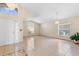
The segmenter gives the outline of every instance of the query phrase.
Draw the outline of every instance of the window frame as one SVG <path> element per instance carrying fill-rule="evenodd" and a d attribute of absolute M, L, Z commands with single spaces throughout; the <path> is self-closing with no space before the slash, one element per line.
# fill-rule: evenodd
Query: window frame
<path fill-rule="evenodd" d="M 69 25 L 71 28 L 70 23 L 64 23 L 62 24 L 58 24 L 58 36 L 62 36 L 69 37 L 71 33 L 71 29 L 69 27 L 70 32 L 69 35 L 61 35 L 59 34 L 60 28 L 60 26 L 67 25 Z"/>

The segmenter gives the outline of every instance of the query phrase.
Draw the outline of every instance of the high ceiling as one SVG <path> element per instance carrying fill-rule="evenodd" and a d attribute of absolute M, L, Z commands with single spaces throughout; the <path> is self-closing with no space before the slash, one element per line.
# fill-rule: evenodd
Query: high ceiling
<path fill-rule="evenodd" d="M 38 21 L 41 22 L 43 22 L 56 19 L 63 19 L 72 17 L 77 16 L 79 16 L 79 3 L 22 3 L 24 4 L 20 4 L 29 10 L 34 18 L 37 18 Z M 36 20 L 36 19 L 35 19 L 35 20 Z"/>

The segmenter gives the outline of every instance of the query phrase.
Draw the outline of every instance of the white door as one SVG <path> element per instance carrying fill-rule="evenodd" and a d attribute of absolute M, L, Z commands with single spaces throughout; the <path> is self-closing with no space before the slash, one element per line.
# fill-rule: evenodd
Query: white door
<path fill-rule="evenodd" d="M 10 20 L 0 20 L 0 45 L 4 45 L 11 44 L 19 42 L 19 32 L 20 34 L 19 28 L 19 24 L 17 22 Z"/>
<path fill-rule="evenodd" d="M 14 31 L 15 37 L 15 42 L 19 42 L 20 40 L 20 27 L 18 22 L 16 22 L 14 28 L 15 26 L 15 33 Z"/>

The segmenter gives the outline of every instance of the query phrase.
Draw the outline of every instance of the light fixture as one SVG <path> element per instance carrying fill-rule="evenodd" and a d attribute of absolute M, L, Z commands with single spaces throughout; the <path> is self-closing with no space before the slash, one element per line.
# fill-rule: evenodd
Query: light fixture
<path fill-rule="evenodd" d="M 56 10 L 56 20 L 57 19 L 59 18 L 57 16 L 58 16 L 58 12 Z M 58 24 L 61 23 L 57 20 L 54 22 L 56 23 L 54 24 Z"/>
<path fill-rule="evenodd" d="M 55 21 L 55 24 L 59 24 L 60 22 L 59 21 Z"/>

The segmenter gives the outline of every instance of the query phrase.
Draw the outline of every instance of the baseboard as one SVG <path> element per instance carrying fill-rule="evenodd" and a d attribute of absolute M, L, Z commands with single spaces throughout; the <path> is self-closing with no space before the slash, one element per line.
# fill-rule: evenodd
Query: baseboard
<path fill-rule="evenodd" d="M 68 41 L 72 42 L 72 40 L 65 39 L 61 38 L 54 37 L 45 35 L 32 35 L 30 36 L 23 36 L 23 38 L 25 38 L 35 36 L 40 36 L 50 38 L 58 39 Z"/>
<path fill-rule="evenodd" d="M 35 36 L 41 36 L 39 35 L 32 35 L 28 36 L 23 36 L 23 38 Z"/>
<path fill-rule="evenodd" d="M 45 35 L 39 35 L 41 36 L 51 38 L 63 40 L 68 41 L 73 41 L 71 40 L 60 38 L 54 37 Z"/>

